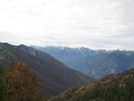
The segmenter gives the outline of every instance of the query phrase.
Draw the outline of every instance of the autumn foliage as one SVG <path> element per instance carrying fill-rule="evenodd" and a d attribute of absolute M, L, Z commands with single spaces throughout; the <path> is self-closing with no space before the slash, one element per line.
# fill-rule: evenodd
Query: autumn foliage
<path fill-rule="evenodd" d="M 7 93 L 5 99 L 7 101 L 39 101 L 43 99 L 43 96 L 41 88 L 39 86 L 38 82 L 36 81 L 36 77 L 34 72 L 29 68 L 28 67 L 25 63 L 21 62 L 15 62 L 11 67 L 6 73 L 6 80 L 5 84 L 7 88 Z"/>

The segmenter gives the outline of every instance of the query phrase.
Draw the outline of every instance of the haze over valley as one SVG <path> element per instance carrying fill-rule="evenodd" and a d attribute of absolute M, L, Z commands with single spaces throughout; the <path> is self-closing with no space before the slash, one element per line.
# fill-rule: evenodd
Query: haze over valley
<path fill-rule="evenodd" d="M 110 51 L 104 50 L 93 50 L 88 48 L 80 47 L 82 48 L 77 48 L 61 47 L 47 46 L 45 47 L 31 46 L 32 47 L 43 52 L 45 52 L 51 55 L 65 64 L 71 68 L 79 71 L 92 77 L 96 79 L 98 79 L 110 74 L 115 74 L 120 73 L 133 68 L 134 66 L 134 51 L 120 50 L 114 50 Z"/>

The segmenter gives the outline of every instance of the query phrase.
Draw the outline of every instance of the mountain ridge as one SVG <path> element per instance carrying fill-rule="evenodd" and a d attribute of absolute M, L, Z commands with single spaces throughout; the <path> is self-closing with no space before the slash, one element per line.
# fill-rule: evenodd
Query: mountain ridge
<path fill-rule="evenodd" d="M 54 46 L 44 46 L 46 47 L 38 46 L 29 46 L 36 49 L 37 49 L 37 50 L 45 52 L 51 55 L 62 62 L 65 63 L 68 61 L 70 61 L 80 58 L 88 56 L 93 56 L 109 52 L 110 51 L 102 50 L 93 50 L 89 48 L 82 47 L 72 48 L 68 47 Z"/>
<path fill-rule="evenodd" d="M 10 67 L 11 63 L 12 63 L 15 61 L 22 61 L 26 63 L 30 68 L 34 70 L 37 76 L 37 79 L 41 86 L 42 86 L 44 94 L 49 98 L 54 96 L 58 94 L 71 87 L 78 86 L 82 85 L 93 80 L 95 80 L 77 71 L 73 70 L 65 65 L 48 54 L 43 52 L 41 52 L 33 48 L 27 47 L 29 46 L 21 45 L 17 46 L 8 44 L 9 43 L 0 43 L 0 63 L 4 68 Z"/>
<path fill-rule="evenodd" d="M 83 48 L 85 47 L 78 48 L 60 47 L 51 46 L 43 47 L 39 47 L 37 46 L 35 47 L 34 46 L 32 47 L 37 49 L 40 51 L 43 51 L 48 53 L 55 57 L 57 59 L 61 61 L 65 64 L 71 68 L 79 71 L 90 76 L 91 77 L 96 78 L 94 79 L 99 79 L 107 75 L 114 73 L 119 73 L 132 68 L 133 65 L 134 67 L 134 51 L 118 50 L 113 50 L 109 51 L 103 50 L 93 50 L 89 48 Z"/>

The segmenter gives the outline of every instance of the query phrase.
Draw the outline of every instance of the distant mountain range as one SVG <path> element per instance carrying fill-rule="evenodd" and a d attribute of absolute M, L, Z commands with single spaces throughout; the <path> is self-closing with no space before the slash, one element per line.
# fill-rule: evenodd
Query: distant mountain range
<path fill-rule="evenodd" d="M 31 46 L 32 47 L 44 52 L 45 52 L 51 55 L 65 64 L 71 68 L 77 70 L 90 76 L 91 77 L 98 79 L 110 74 L 114 74 L 123 72 L 124 71 L 128 70 L 132 68 L 134 68 L 134 51 L 125 51 L 115 50 L 111 51 L 101 50 L 94 50 L 87 48 L 82 47 L 80 48 L 75 48 L 63 47 L 47 46 L 45 47 Z"/>
<path fill-rule="evenodd" d="M 43 52 L 41 52 L 33 48 L 28 47 L 24 45 L 15 46 L 7 43 L 0 43 L 0 65 L 1 65 L 5 68 L 9 68 L 11 64 L 15 61 L 22 61 L 26 63 L 29 67 L 35 71 L 37 78 L 38 81 L 43 89 L 44 95 L 50 98 L 58 94 L 71 87 L 79 86 L 85 84 L 94 80 L 88 76 L 77 71 L 71 69 L 65 65 L 61 62 L 57 60 L 48 54 Z"/>
<path fill-rule="evenodd" d="M 107 76 L 101 79 L 88 84 L 84 85 L 80 87 L 76 87 L 72 89 L 70 89 L 53 98 L 47 101 L 134 101 L 134 69 L 118 74 L 115 74 Z"/>
<path fill-rule="evenodd" d="M 80 48 L 76 48 L 64 47 L 58 46 L 60 47 L 52 46 L 41 47 L 39 46 L 29 46 L 43 52 L 45 52 L 51 55 L 62 62 L 65 63 L 69 61 L 72 61 L 76 59 L 83 58 L 89 56 L 94 56 L 106 53 L 108 52 L 105 50 L 97 50 L 97 51 L 87 48 L 82 47 Z"/>

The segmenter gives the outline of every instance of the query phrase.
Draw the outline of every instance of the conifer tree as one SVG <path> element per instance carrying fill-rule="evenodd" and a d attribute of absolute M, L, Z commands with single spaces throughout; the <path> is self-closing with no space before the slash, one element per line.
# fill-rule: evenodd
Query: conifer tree
<path fill-rule="evenodd" d="M 4 72 L 2 67 L 0 65 L 0 101 L 4 101 L 5 91 L 5 87 L 3 81 L 3 72 Z"/>

